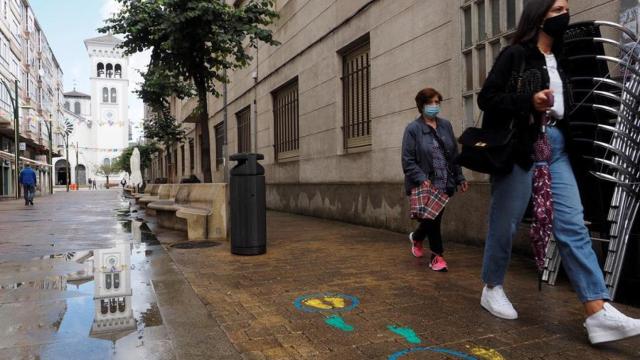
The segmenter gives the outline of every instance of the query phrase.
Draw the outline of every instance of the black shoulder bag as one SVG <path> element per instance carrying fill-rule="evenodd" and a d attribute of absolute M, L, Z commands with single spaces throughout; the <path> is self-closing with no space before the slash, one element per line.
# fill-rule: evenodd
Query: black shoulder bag
<path fill-rule="evenodd" d="M 491 174 L 507 174 L 511 172 L 514 164 L 513 159 L 513 147 L 514 139 L 513 118 L 508 128 L 503 130 L 488 129 L 484 129 L 476 127 L 470 127 L 464 130 L 458 140 L 462 147 L 461 151 L 456 159 L 456 163 L 464 167 L 477 172 Z M 520 69 L 517 82 L 517 92 L 520 93 L 522 88 L 522 77 L 525 65 L 525 61 L 523 59 Z"/>

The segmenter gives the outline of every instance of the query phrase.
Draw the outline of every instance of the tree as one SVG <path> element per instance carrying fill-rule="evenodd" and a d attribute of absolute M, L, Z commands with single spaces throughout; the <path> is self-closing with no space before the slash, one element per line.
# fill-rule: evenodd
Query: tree
<path fill-rule="evenodd" d="M 150 167 L 151 161 L 151 156 L 155 153 L 159 151 L 158 145 L 152 142 L 148 144 L 143 144 L 130 146 L 123 150 L 121 154 L 116 158 L 112 162 L 113 167 L 121 170 L 131 174 L 130 163 L 130 159 L 135 148 L 137 147 L 140 151 L 141 165 L 141 172 Z"/>
<path fill-rule="evenodd" d="M 168 148 L 175 143 L 178 143 L 183 141 L 185 137 L 185 132 L 166 108 L 162 109 L 153 109 L 151 117 L 144 119 L 143 124 L 143 129 L 145 138 L 161 142 L 166 148 Z"/>
<path fill-rule="evenodd" d="M 120 171 L 122 170 L 110 163 L 103 163 L 102 165 L 98 166 L 95 170 L 95 174 L 97 175 L 106 177 L 106 187 L 108 190 L 109 186 L 109 177 L 110 177 L 116 174 Z"/>
<path fill-rule="evenodd" d="M 174 94 L 179 98 L 196 95 L 198 99 L 198 105 L 191 115 L 197 119 L 202 136 L 202 160 L 205 182 L 211 181 L 207 95 L 220 96 L 216 86 L 222 82 L 227 82 L 226 71 L 245 67 L 253 59 L 246 50 L 257 47 L 259 41 L 274 45 L 278 44 L 267 27 L 277 18 L 277 13 L 273 10 L 274 0 L 252 0 L 242 7 L 235 7 L 218 0 L 118 0 L 122 10 L 106 21 L 106 25 L 98 30 L 104 33 L 124 34 L 125 38 L 120 46 L 129 55 L 151 48 L 151 57 L 148 70 L 144 77 L 142 98 L 152 99 L 154 111 L 168 109 L 161 98 Z"/>

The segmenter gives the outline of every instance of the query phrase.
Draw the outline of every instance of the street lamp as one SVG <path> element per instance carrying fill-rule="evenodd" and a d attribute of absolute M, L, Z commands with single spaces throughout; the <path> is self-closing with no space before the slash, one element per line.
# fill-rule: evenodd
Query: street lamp
<path fill-rule="evenodd" d="M 0 79 L 0 81 L 6 89 L 11 101 L 13 110 L 14 122 L 14 140 L 15 144 L 14 146 L 15 164 L 14 175 L 15 197 L 17 200 L 19 197 L 19 171 L 20 173 L 19 164 L 19 110 L 18 87 L 18 79 L 15 80 L 15 96 L 11 96 L 11 91 L 8 85 L 4 80 Z"/>
<path fill-rule="evenodd" d="M 67 177 L 66 182 L 66 192 L 69 192 L 70 174 L 71 176 L 70 170 L 69 155 L 68 151 L 69 141 L 69 135 L 74 131 L 73 123 L 69 119 L 65 118 L 64 123 L 64 128 L 60 129 L 59 132 L 63 137 L 65 147 L 66 159 L 66 173 Z"/>
<path fill-rule="evenodd" d="M 75 153 L 76 157 L 75 172 L 75 178 L 76 190 L 79 190 L 78 185 L 79 187 L 78 174 L 79 156 L 79 142 L 76 142 L 76 148 L 75 146 L 76 155 Z"/>
<path fill-rule="evenodd" d="M 49 171 L 49 177 L 48 181 L 49 185 L 49 190 L 50 194 L 53 194 L 53 171 L 54 171 L 52 159 L 52 131 L 53 123 L 52 125 L 51 113 L 49 116 L 49 120 L 44 122 L 47 129 L 48 133 L 49 153 L 48 151 L 48 162 L 50 166 Z"/>

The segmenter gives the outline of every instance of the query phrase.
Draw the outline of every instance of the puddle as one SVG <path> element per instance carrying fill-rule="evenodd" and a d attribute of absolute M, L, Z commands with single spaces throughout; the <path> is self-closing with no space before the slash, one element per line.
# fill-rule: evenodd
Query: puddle
<path fill-rule="evenodd" d="M 149 257 L 153 256 L 155 246 L 160 244 L 146 223 L 131 218 L 131 213 L 127 207 L 115 211 L 116 220 L 125 231 L 111 248 L 53 254 L 36 258 L 23 263 L 3 264 L 0 275 L 0 321 L 5 329 L 0 329 L 0 349 L 11 358 L 151 358 L 161 355 L 163 349 L 148 344 L 166 343 L 167 336 L 149 275 Z"/>
<path fill-rule="evenodd" d="M 196 249 L 214 247 L 218 246 L 221 244 L 219 242 L 207 241 L 185 241 L 183 242 L 178 242 L 170 245 L 171 248 L 180 249 Z"/>

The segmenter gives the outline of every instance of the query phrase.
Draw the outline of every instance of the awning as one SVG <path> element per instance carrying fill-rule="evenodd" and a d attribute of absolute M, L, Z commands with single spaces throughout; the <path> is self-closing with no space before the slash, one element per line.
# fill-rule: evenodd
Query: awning
<path fill-rule="evenodd" d="M 26 163 L 28 163 L 34 165 L 38 167 L 52 167 L 52 165 L 38 161 L 23 157 L 20 157 L 20 161 Z M 5 160 L 14 161 L 15 155 L 4 151 L 0 151 L 0 158 Z"/>

